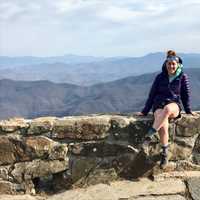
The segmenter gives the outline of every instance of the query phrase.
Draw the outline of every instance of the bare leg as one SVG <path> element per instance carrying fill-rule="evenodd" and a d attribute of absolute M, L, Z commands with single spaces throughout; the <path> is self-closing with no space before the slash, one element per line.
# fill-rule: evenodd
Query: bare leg
<path fill-rule="evenodd" d="M 168 120 L 166 120 L 162 127 L 159 129 L 160 141 L 162 146 L 167 146 L 168 145 L 169 135 L 168 131 L 169 125 L 169 124 Z"/>
<path fill-rule="evenodd" d="M 162 127 L 158 130 L 160 137 L 161 146 L 162 145 L 167 145 L 168 143 L 168 127 L 169 125 L 168 120 L 165 120 Z M 160 117 L 161 118 L 163 114 L 163 109 L 157 109 L 154 114 L 154 117 L 155 121 L 159 121 Z"/>
<path fill-rule="evenodd" d="M 154 114 L 154 118 L 155 118 L 154 122 L 153 127 L 157 128 L 158 131 L 160 136 L 160 141 L 162 146 L 162 150 L 160 164 L 160 168 L 163 169 L 164 169 L 168 162 L 168 157 L 167 159 L 168 151 L 168 146 L 169 132 L 168 134 L 169 123 L 168 119 L 171 118 L 177 117 L 179 113 L 179 109 L 177 104 L 173 103 L 172 103 L 165 106 L 164 109 L 158 109 Z"/>
<path fill-rule="evenodd" d="M 162 147 L 164 150 L 166 152 L 167 149 L 168 143 L 169 134 L 168 133 L 168 128 L 169 124 L 168 119 L 171 118 L 177 117 L 179 113 L 179 108 L 177 104 L 175 103 L 171 103 L 167 105 L 162 109 L 157 109 L 154 114 L 154 122 L 152 128 L 150 128 L 147 135 L 148 135 L 145 139 L 142 145 L 142 148 L 144 152 L 148 155 L 148 147 L 151 141 L 151 136 L 149 135 L 152 135 L 157 131 L 155 130 L 159 131 L 161 144 L 162 144 Z M 166 155 L 164 158 L 165 159 L 166 159 Z M 168 154 L 166 153 L 165 153 L 165 155 Z M 164 163 L 163 161 L 162 163 Z"/>
<path fill-rule="evenodd" d="M 171 103 L 167 105 L 162 109 L 158 109 L 158 110 L 157 114 L 155 111 L 155 117 L 154 121 L 153 126 L 154 129 L 158 130 L 162 127 L 164 126 L 166 127 L 168 123 L 168 119 L 170 118 L 174 118 L 178 116 L 179 112 L 179 108 L 177 104 L 175 103 Z"/>
<path fill-rule="evenodd" d="M 159 130 L 160 140 L 162 148 L 162 151 L 160 157 L 160 168 L 163 169 L 167 166 L 168 160 L 168 141 L 169 137 L 168 130 L 169 125 L 168 120 L 165 121 L 167 122 L 163 124 L 163 125 Z"/>

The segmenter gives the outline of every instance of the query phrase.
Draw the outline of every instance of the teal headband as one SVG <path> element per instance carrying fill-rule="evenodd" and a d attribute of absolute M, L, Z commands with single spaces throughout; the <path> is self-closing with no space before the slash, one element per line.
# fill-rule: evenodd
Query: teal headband
<path fill-rule="evenodd" d="M 167 57 L 166 61 L 168 62 L 169 61 L 177 61 L 175 62 L 179 63 L 179 58 L 176 56 L 171 56 Z"/>

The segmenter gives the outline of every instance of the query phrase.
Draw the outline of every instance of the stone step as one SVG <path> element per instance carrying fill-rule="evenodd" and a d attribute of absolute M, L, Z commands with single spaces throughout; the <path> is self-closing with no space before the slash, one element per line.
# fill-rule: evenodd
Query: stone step
<path fill-rule="evenodd" d="M 131 199 L 138 198 L 143 198 L 140 196 L 151 196 L 149 197 L 150 199 L 152 195 L 157 196 L 166 196 L 173 195 L 178 197 L 176 198 L 182 200 L 181 196 L 185 194 L 186 187 L 183 181 L 178 179 L 168 179 L 163 181 L 157 182 L 149 180 L 149 179 L 144 178 L 139 181 L 133 182 L 135 181 L 116 181 L 109 184 L 111 185 L 101 184 L 100 184 L 83 189 L 83 188 L 64 192 L 59 194 L 54 195 L 48 198 L 48 200 L 57 200 L 55 199 L 64 200 L 111 200 L 126 199 L 133 198 Z"/>
<path fill-rule="evenodd" d="M 47 198 L 48 197 L 33 196 L 26 194 L 28 195 L 0 195 L 0 200 L 46 200 Z"/>
<path fill-rule="evenodd" d="M 193 178 L 195 177 L 200 178 L 200 171 L 170 171 L 172 172 L 167 172 L 155 175 L 153 175 L 154 181 L 158 181 L 165 180 L 168 178 L 178 178 L 183 179 L 185 180 L 189 178 Z"/>
<path fill-rule="evenodd" d="M 132 198 L 124 199 L 122 198 L 117 200 L 185 200 L 187 199 L 183 196 L 179 195 L 167 195 L 165 196 L 151 196 L 139 197 L 135 198 L 134 197 Z"/>
<path fill-rule="evenodd" d="M 56 199 L 63 200 L 170 200 L 186 200 L 186 185 L 182 179 L 176 179 L 171 177 L 181 176 L 179 175 L 183 172 L 176 172 L 177 174 L 170 172 L 164 180 L 159 179 L 158 178 L 156 182 L 146 178 L 142 178 L 137 181 L 116 181 L 109 184 L 101 184 L 90 186 L 86 188 L 79 188 L 71 190 L 56 194 L 52 196 L 42 196 L 20 195 L 0 195 L 0 200 L 58 200 Z M 199 172 L 184 172 L 184 178 L 187 177 L 195 177 L 200 175 Z M 200 180 L 189 179 L 190 186 Z M 190 191 L 195 194 L 196 191 Z"/>

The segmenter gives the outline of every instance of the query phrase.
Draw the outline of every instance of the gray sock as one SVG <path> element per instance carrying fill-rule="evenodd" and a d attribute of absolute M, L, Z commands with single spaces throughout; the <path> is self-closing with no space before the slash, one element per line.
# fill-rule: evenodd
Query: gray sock
<path fill-rule="evenodd" d="M 161 149 L 162 147 L 162 153 L 165 155 L 169 154 L 168 153 L 168 144 L 166 145 L 162 145 Z"/>
<path fill-rule="evenodd" d="M 158 131 L 152 127 L 148 130 L 147 137 L 151 137 Z"/>

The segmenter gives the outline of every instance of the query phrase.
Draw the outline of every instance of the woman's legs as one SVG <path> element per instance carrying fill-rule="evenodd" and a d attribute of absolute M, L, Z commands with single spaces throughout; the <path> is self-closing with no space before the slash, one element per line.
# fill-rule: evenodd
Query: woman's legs
<path fill-rule="evenodd" d="M 156 130 L 158 130 L 160 138 L 161 145 L 164 146 L 162 145 L 167 145 L 168 143 L 168 137 L 169 139 L 168 132 L 168 127 L 169 125 L 168 118 L 162 123 L 162 127 L 159 128 L 161 129 L 156 129 L 157 126 L 159 126 L 159 123 L 163 117 L 164 109 L 157 109 L 154 113 L 154 119 L 153 128 L 154 126 Z"/>
<path fill-rule="evenodd" d="M 154 113 L 154 122 L 152 128 L 150 128 L 146 138 L 142 146 L 144 152 L 148 154 L 148 144 L 150 143 L 151 139 L 150 139 L 153 134 L 157 131 L 159 132 L 161 145 L 162 145 L 162 150 L 160 166 L 162 169 L 167 163 L 167 158 L 168 140 L 169 136 L 168 131 L 169 124 L 168 119 L 177 117 L 179 114 L 179 108 L 177 104 L 175 103 L 169 103 L 171 104 L 167 104 L 163 109 L 157 109 Z"/>
<path fill-rule="evenodd" d="M 166 127 L 168 122 L 169 117 L 170 118 L 174 118 L 178 116 L 179 114 L 179 108 L 177 104 L 175 103 L 169 103 L 171 104 L 167 104 L 163 109 L 158 109 L 154 114 L 154 119 L 153 128 L 159 131 L 161 127 Z"/>
<path fill-rule="evenodd" d="M 162 109 L 157 109 L 155 113 L 154 114 L 154 119 L 153 128 L 154 128 L 159 131 L 161 146 L 162 144 L 162 151 L 161 156 L 160 167 L 163 168 L 165 167 L 168 161 L 167 156 L 168 149 L 168 145 L 169 133 L 168 134 L 169 123 L 168 119 L 177 117 L 179 114 L 179 108 L 177 104 L 175 103 L 171 103 L 167 105 Z"/>
<path fill-rule="evenodd" d="M 162 169 L 164 169 L 165 165 L 166 166 L 168 162 L 168 146 L 169 132 L 168 134 L 169 123 L 167 119 L 166 121 L 163 125 L 159 130 L 160 140 L 162 151 L 161 150 L 160 167 Z"/>
<path fill-rule="evenodd" d="M 169 137 L 168 130 L 169 124 L 168 119 L 159 130 L 158 132 L 160 137 L 160 141 L 162 146 L 167 146 L 168 144 L 168 142 Z"/>

